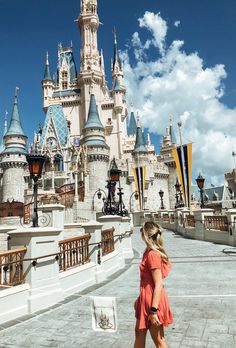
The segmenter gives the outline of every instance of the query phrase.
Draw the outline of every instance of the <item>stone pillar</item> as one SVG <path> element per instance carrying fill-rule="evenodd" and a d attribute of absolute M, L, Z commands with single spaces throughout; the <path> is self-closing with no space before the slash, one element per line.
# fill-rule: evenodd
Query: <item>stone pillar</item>
<path fill-rule="evenodd" d="M 229 226 L 229 239 L 230 245 L 236 246 L 236 209 L 229 209 L 226 213 L 226 215 L 228 220 Z"/>
<path fill-rule="evenodd" d="M 15 230 L 15 227 L 7 226 L 1 226 L 0 229 L 0 252 L 3 252 L 8 250 L 8 232 L 13 231 L 11 230 Z"/>
<path fill-rule="evenodd" d="M 40 227 L 53 227 L 61 229 L 63 235 L 64 225 L 64 212 L 65 208 L 64 205 L 58 204 L 45 204 L 47 205 L 39 206 L 38 210 L 39 222 Z M 63 239 L 62 234 L 59 239 Z"/>
<path fill-rule="evenodd" d="M 130 226 L 131 218 L 129 217 L 122 217 L 120 229 L 121 230 L 120 233 L 123 234 L 124 234 L 124 238 L 121 241 L 121 245 L 123 253 L 125 259 L 129 259 L 134 257 L 131 238 L 132 234 L 131 225 Z"/>
<path fill-rule="evenodd" d="M 52 228 L 48 227 L 44 228 L 34 228 L 24 228 L 12 231 L 8 233 L 10 237 L 9 245 L 10 249 L 15 249 L 24 246 L 28 248 L 24 259 L 33 259 L 38 261 L 34 266 L 31 261 L 25 261 L 23 264 L 23 269 L 25 276 L 25 282 L 29 284 L 30 288 L 28 303 L 28 310 L 29 314 L 41 309 L 50 307 L 63 299 L 63 292 L 60 285 L 59 276 L 59 266 L 55 256 L 49 256 L 38 260 L 37 257 L 57 253 L 59 252 L 58 241 L 61 230 L 57 228 Z"/>
<path fill-rule="evenodd" d="M 192 213 L 194 213 L 195 225 L 195 239 L 202 240 L 206 239 L 204 237 L 205 228 L 204 223 L 204 217 L 206 216 L 210 216 L 214 215 L 214 209 L 204 208 L 202 209 L 196 210 Z"/>
<path fill-rule="evenodd" d="M 114 235 L 118 235 L 121 234 L 121 225 L 122 217 L 117 215 L 107 215 L 99 218 L 98 219 L 99 222 L 103 224 L 103 226 L 102 230 L 110 229 L 110 228 L 114 227 Z M 125 263 L 122 252 L 121 243 L 120 239 L 117 237 L 115 237 L 115 249 L 118 253 L 119 251 L 119 257 L 120 267 L 118 268 L 123 268 L 125 265 Z"/>
<path fill-rule="evenodd" d="M 103 271 L 102 264 L 102 252 L 101 247 L 99 251 L 98 245 L 93 245 L 89 247 L 89 254 L 90 260 L 96 264 L 96 271 L 95 278 L 97 283 L 99 283 L 105 280 L 106 278 L 105 272 Z M 100 223 L 96 221 L 90 221 L 81 225 L 84 228 L 85 234 L 91 234 L 91 238 L 88 244 L 99 243 L 101 242 L 101 230 L 103 225 Z M 98 258 L 100 252 L 100 265 L 98 262 Z"/>

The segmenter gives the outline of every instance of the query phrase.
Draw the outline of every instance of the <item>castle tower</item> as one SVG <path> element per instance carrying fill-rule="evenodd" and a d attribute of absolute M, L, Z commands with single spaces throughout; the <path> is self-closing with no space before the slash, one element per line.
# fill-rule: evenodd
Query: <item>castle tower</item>
<path fill-rule="evenodd" d="M 42 82 L 41 81 L 42 87 L 43 99 L 44 107 L 46 110 L 50 103 L 50 99 L 52 98 L 53 90 L 53 82 L 50 71 L 49 61 L 48 56 L 48 51 L 46 54 L 46 61 L 44 75 Z"/>
<path fill-rule="evenodd" d="M 18 99 L 16 94 L 14 99 L 14 103 L 12 115 L 9 127 L 4 137 L 4 144 L 5 148 L 1 155 L 1 160 L 0 165 L 3 171 L 3 181 L 2 202 L 5 202 L 14 200 L 20 202 L 24 202 L 24 189 L 25 185 L 24 180 L 24 171 L 27 166 L 26 155 L 27 154 L 26 147 L 27 137 L 26 137 L 22 128 L 18 108 Z"/>
<path fill-rule="evenodd" d="M 136 166 L 142 166 L 148 163 L 148 151 L 142 130 L 139 124 L 137 126 L 136 137 L 136 139 L 134 149 L 132 153 L 133 159 L 135 163 Z"/>
<path fill-rule="evenodd" d="M 97 108 L 94 94 L 91 94 L 90 100 L 89 111 L 87 121 L 84 127 L 83 132 L 83 137 L 81 140 L 82 145 L 87 146 L 87 154 L 89 177 L 89 189 L 91 196 L 99 188 L 105 189 L 107 175 L 109 158 L 110 153 L 110 149 L 105 141 L 104 128 L 100 120 Z"/>

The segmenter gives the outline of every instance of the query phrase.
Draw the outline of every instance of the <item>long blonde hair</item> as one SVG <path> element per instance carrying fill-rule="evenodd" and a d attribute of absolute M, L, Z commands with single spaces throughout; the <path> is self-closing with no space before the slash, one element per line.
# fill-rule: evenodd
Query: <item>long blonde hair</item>
<path fill-rule="evenodd" d="M 143 236 L 148 248 L 149 248 L 160 253 L 162 261 L 166 264 L 170 261 L 163 247 L 162 231 L 160 226 L 152 221 L 148 221 L 143 224 L 142 230 Z"/>

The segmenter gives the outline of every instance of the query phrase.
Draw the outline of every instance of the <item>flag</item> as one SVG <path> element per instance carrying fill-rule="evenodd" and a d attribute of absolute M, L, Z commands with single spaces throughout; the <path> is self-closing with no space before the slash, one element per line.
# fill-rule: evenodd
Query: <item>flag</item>
<path fill-rule="evenodd" d="M 135 183 L 136 187 L 136 191 L 138 192 L 139 196 L 139 203 L 140 209 L 141 211 L 144 207 L 144 192 L 145 188 L 146 170 L 146 166 L 142 166 L 144 167 L 137 167 L 133 169 Z"/>
<path fill-rule="evenodd" d="M 176 165 L 177 172 L 182 191 L 184 202 L 186 207 L 190 206 L 191 189 L 191 185 L 192 177 L 191 179 L 192 171 L 192 144 L 187 144 L 183 145 L 181 150 L 181 146 L 179 146 L 173 149 L 172 150 L 173 155 Z"/>

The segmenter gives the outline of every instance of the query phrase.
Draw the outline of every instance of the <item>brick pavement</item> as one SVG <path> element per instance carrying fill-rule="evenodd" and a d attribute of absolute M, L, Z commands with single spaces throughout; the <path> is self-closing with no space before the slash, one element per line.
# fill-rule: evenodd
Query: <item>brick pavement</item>
<path fill-rule="evenodd" d="M 229 247 L 206 242 L 185 239 L 167 230 L 164 234 L 165 245 L 173 264 L 173 269 L 165 283 L 175 321 L 166 331 L 167 340 L 170 348 L 188 348 L 193 347 L 206 348 L 236 348 L 236 256 L 228 256 L 221 251 Z M 144 247 L 139 233 L 136 229 L 133 238 L 133 246 L 136 252 L 133 261 L 123 270 L 99 286 L 95 286 L 82 293 L 74 295 L 55 307 L 31 317 L 22 318 L 10 324 L 17 324 L 10 327 L 3 324 L 0 328 L 0 347 L 24 348 L 31 347 L 51 347 L 68 348 L 72 347 L 89 348 L 132 348 L 134 339 L 134 327 L 135 323 L 133 309 L 133 302 L 138 294 L 139 282 L 139 271 L 138 266 Z M 118 324 L 118 332 L 111 334 L 94 332 L 91 328 L 90 305 L 89 295 L 117 296 Z M 153 348 L 153 344 L 148 335 L 147 348 Z"/>

